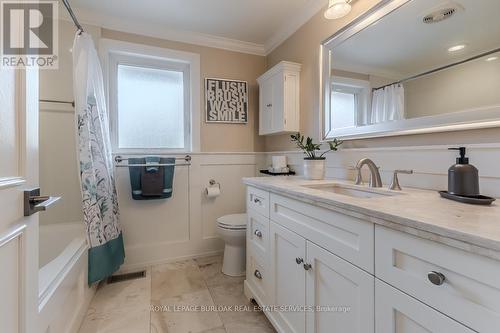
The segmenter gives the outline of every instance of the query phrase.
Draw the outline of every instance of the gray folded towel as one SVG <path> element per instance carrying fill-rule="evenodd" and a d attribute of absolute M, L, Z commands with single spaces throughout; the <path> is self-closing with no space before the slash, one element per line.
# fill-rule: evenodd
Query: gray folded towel
<path fill-rule="evenodd" d="M 172 191 L 174 172 L 174 165 L 170 166 L 160 166 L 130 167 L 129 170 L 132 192 L 132 198 L 135 200 L 150 200 L 170 198 L 172 195 Z M 129 164 L 175 164 L 175 158 L 145 157 L 147 158 L 129 158 Z"/>

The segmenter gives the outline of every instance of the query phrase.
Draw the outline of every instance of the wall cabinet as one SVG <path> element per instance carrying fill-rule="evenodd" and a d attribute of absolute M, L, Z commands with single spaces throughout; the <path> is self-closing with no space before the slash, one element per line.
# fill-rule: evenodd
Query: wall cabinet
<path fill-rule="evenodd" d="M 300 71 L 301 65 L 296 63 L 282 61 L 278 64 L 269 70 L 257 79 L 259 86 L 259 135 L 265 135 L 278 134 L 295 132 L 299 132 L 300 92 Z"/>
<path fill-rule="evenodd" d="M 248 297 L 254 298 L 263 306 L 273 306 L 271 310 L 264 311 L 277 330 L 284 333 L 388 333 L 497 332 L 500 321 L 500 266 L 497 261 L 368 222 L 356 217 L 255 188 L 249 187 L 247 205 L 250 229 L 247 233 L 247 250 L 249 254 L 245 292 Z M 445 278 L 441 281 L 431 279 L 440 272 Z M 261 237 L 255 238 L 256 230 L 262 231 Z"/>

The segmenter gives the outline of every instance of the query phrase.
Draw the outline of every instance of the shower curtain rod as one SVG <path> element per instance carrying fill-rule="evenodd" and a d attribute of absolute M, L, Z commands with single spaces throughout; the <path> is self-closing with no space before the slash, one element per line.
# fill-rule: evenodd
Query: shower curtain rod
<path fill-rule="evenodd" d="M 39 102 L 53 103 L 64 104 L 69 104 L 73 106 L 73 107 L 75 106 L 75 102 L 73 100 L 72 102 L 68 101 L 50 100 L 51 99 L 40 99 Z"/>
<path fill-rule="evenodd" d="M 409 77 L 402 80 L 397 81 L 390 84 L 384 85 L 380 87 L 374 88 L 372 88 L 372 91 L 378 90 L 387 87 L 398 84 L 401 84 L 408 81 L 412 80 L 444 70 L 454 66 L 460 65 L 465 63 L 471 61 L 490 55 L 495 53 L 500 52 L 500 48 L 495 49 L 460 61 L 447 65 L 437 68 L 430 70 L 426 72 Z"/>
<path fill-rule="evenodd" d="M 69 0 L 62 0 L 63 3 L 72 19 L 75 25 L 78 29 L 79 34 L 80 34 L 85 31 L 84 30 L 82 26 L 81 26 L 72 9 L 68 1 Z"/>

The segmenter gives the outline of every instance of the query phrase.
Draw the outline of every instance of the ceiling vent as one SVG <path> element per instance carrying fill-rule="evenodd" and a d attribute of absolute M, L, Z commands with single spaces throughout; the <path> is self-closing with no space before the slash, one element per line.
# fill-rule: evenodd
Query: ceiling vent
<path fill-rule="evenodd" d="M 454 3 L 446 3 L 436 8 L 430 13 L 424 16 L 423 18 L 423 22 L 427 24 L 435 23 L 440 22 L 447 19 L 452 17 L 454 15 L 459 11 L 464 9 L 461 5 Z"/>

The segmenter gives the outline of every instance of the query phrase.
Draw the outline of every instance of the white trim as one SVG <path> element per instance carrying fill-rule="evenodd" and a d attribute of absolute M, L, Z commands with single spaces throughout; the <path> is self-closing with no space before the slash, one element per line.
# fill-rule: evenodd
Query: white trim
<path fill-rule="evenodd" d="M 434 133 L 452 131 L 500 127 L 500 105 L 496 105 L 452 112 L 444 114 L 414 118 L 363 126 L 336 129 L 332 128 L 328 129 L 326 125 L 331 109 L 330 89 L 332 80 L 330 54 L 333 48 L 364 29 L 370 26 L 412 0 L 382 0 L 381 2 L 327 39 L 321 44 L 320 61 L 320 115 L 321 143 L 335 138 L 346 140 L 364 139 L 404 135 Z"/>
<path fill-rule="evenodd" d="M 256 43 L 221 37 L 213 35 L 195 32 L 178 30 L 172 29 L 162 25 L 147 23 L 140 23 L 111 16 L 101 14 L 97 12 L 75 7 L 74 11 L 80 22 L 86 24 L 97 26 L 104 28 L 128 33 L 137 34 L 173 41 L 186 43 L 225 50 L 262 56 L 266 55 L 264 45 Z M 70 19 L 65 16 L 61 16 L 61 19 L 69 21 Z"/>
<path fill-rule="evenodd" d="M 200 151 L 200 129 L 201 125 L 200 121 L 201 103 L 200 99 L 201 81 L 200 55 L 195 53 L 131 43 L 124 42 L 107 39 L 101 39 L 99 48 L 101 59 L 103 66 L 106 94 L 108 103 L 108 109 L 110 113 L 113 148 L 113 152 L 117 152 L 116 145 L 116 137 L 117 133 L 116 128 L 116 117 L 111 116 L 113 111 L 110 107 L 109 89 L 110 75 L 110 55 L 115 54 L 156 58 L 159 60 L 168 60 L 181 61 L 189 64 L 190 102 L 191 126 L 191 146 L 181 151 L 191 153 Z M 145 149 L 135 150 L 119 150 L 123 154 L 138 152 L 143 154 L 149 150 Z M 162 149 L 161 151 L 172 153 L 180 153 L 180 150 L 168 150 Z"/>
<path fill-rule="evenodd" d="M 285 25 L 281 27 L 264 43 L 265 55 L 268 55 L 275 49 L 279 46 L 291 36 L 303 25 L 307 22 L 322 9 L 326 7 L 327 1 L 325 0 L 311 0 L 303 10 L 297 16 L 286 21 Z"/>
<path fill-rule="evenodd" d="M 303 25 L 326 6 L 326 0 L 311 0 L 295 17 L 286 20 L 285 24 L 278 28 L 263 44 L 244 41 L 202 33 L 172 29 L 163 25 L 147 23 L 140 23 L 127 20 L 81 8 L 74 8 L 74 11 L 79 19 L 80 23 L 92 25 L 112 30 L 158 38 L 173 41 L 191 44 L 237 52 L 262 56 L 267 56 L 275 49 L 291 36 Z M 67 15 L 61 15 L 60 19 L 67 21 L 71 21 Z"/>

